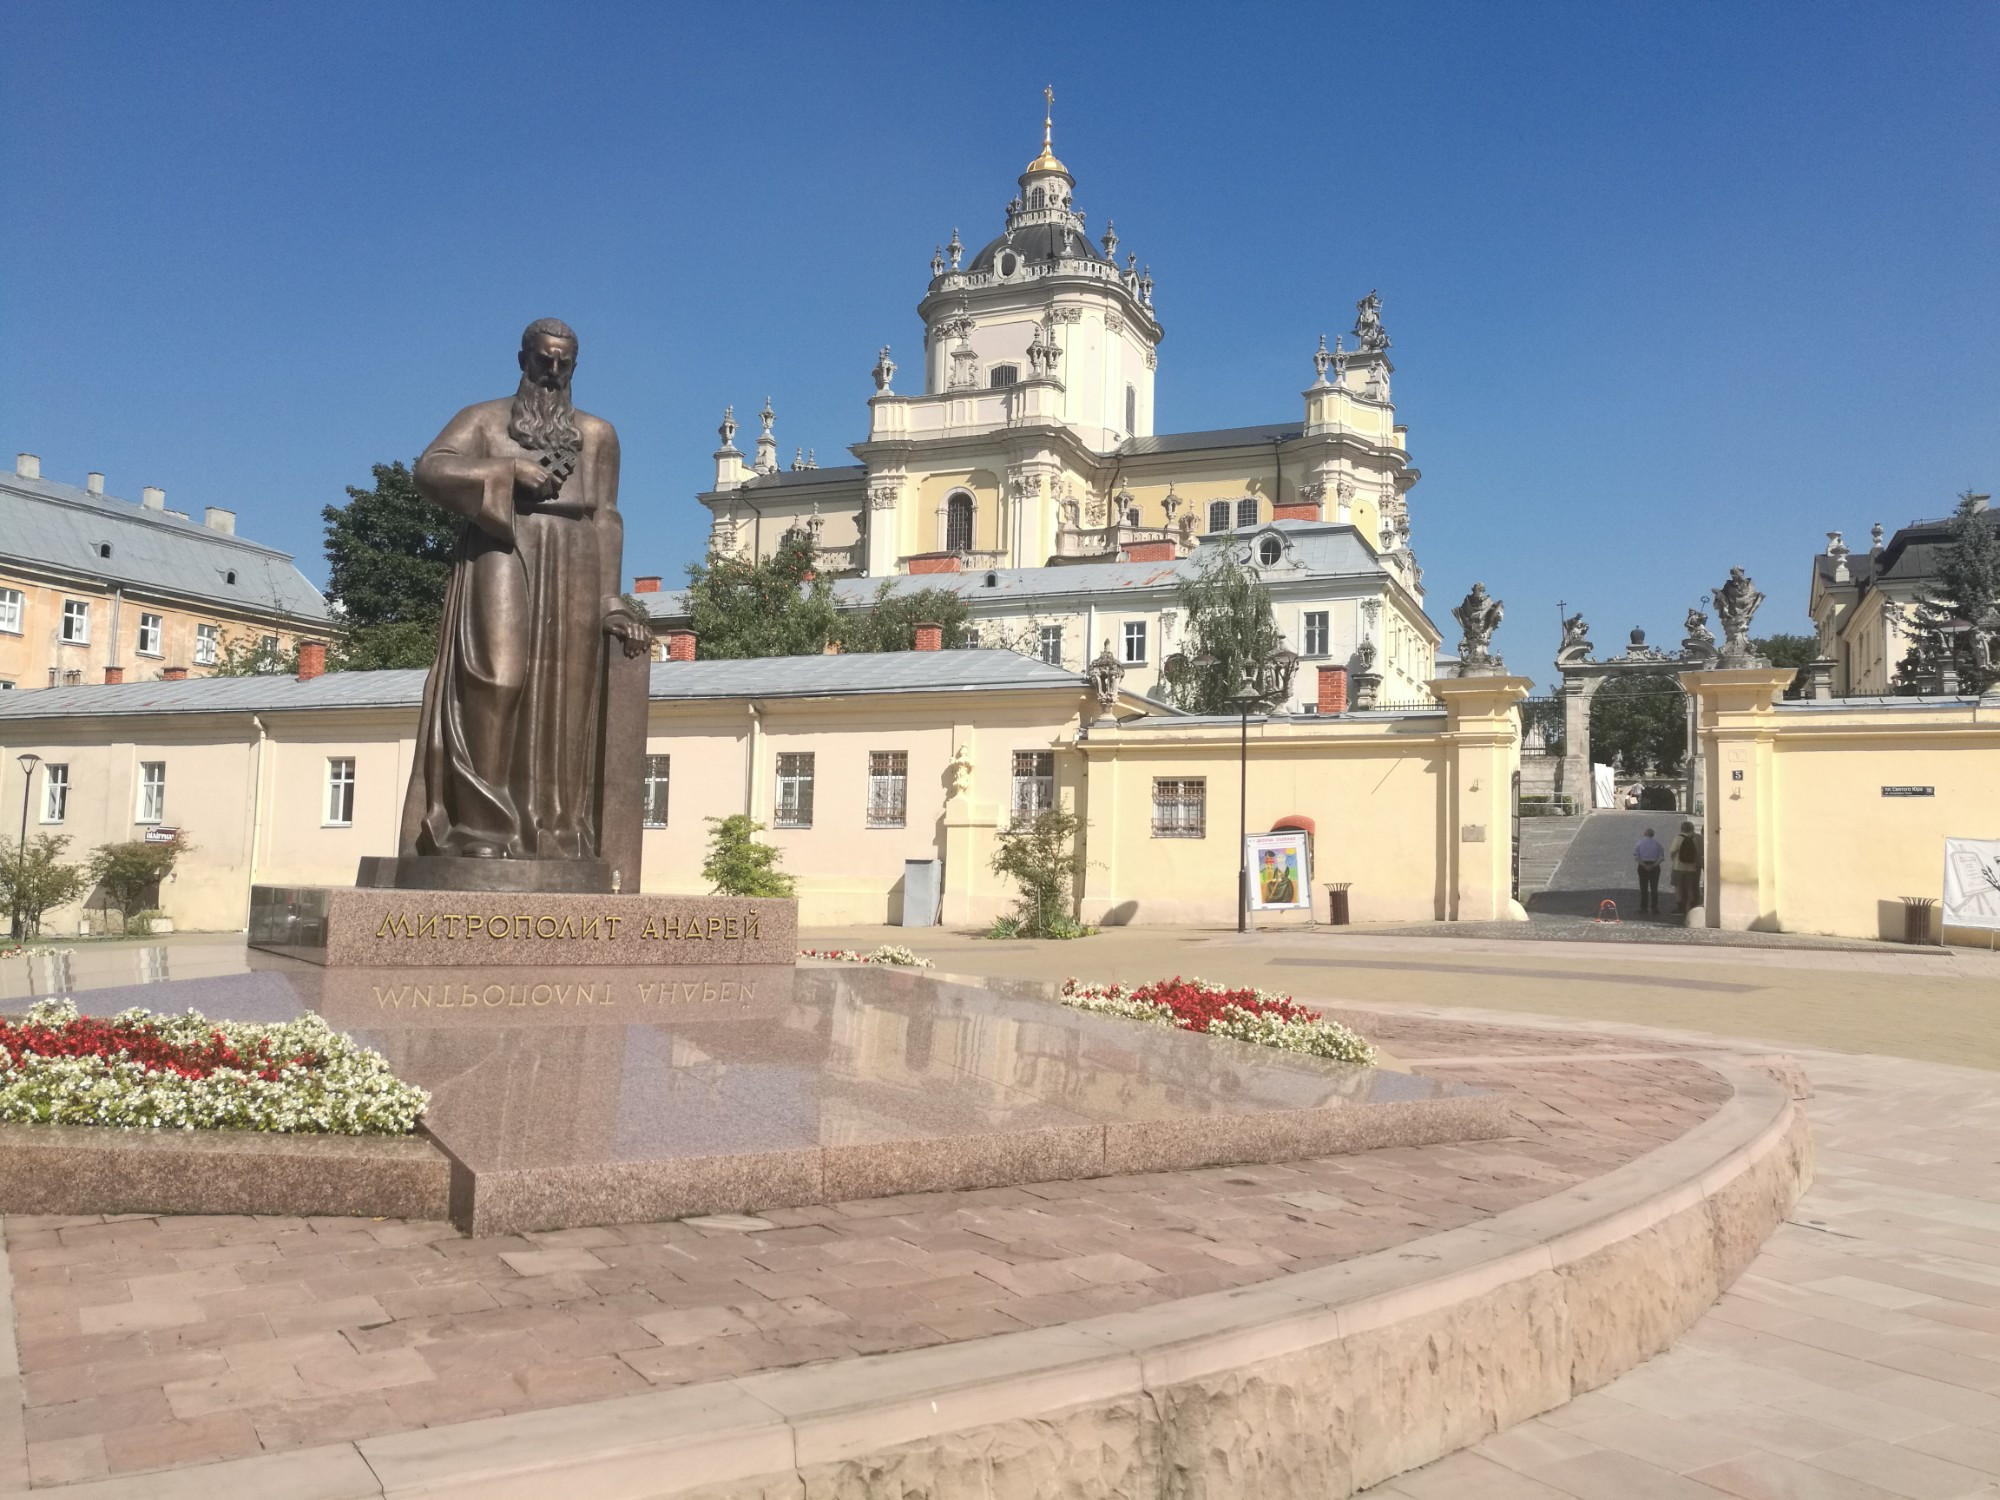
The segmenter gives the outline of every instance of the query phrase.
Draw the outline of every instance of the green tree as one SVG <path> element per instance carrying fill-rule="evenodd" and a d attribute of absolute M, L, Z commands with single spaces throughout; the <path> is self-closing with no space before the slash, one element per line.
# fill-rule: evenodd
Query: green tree
<path fill-rule="evenodd" d="M 1686 697 L 1671 674 L 1646 672 L 1610 678 L 1594 695 L 1591 708 L 1591 754 L 1599 763 L 1614 764 L 1630 774 L 1679 775 L 1687 752 Z"/>
<path fill-rule="evenodd" d="M 348 639 L 329 654 L 329 670 L 429 666 L 435 658 L 436 638 L 451 565 L 462 523 L 418 493 L 410 468 L 400 461 L 373 466 L 374 488 L 347 487 L 348 504 L 324 508 L 331 597 L 338 602 Z"/>
<path fill-rule="evenodd" d="M 160 883 L 171 873 L 180 857 L 194 851 L 183 832 L 177 830 L 170 839 L 157 842 L 139 840 L 101 845 L 94 850 L 88 869 L 89 877 L 103 893 L 109 904 L 127 918 L 151 905 Z"/>
<path fill-rule="evenodd" d="M 1982 692 L 2000 679 L 2000 529 L 1985 497 L 1968 492 L 1961 494 L 1946 541 L 1936 554 L 1937 580 L 1903 616 L 1914 642 L 1895 675 L 1897 688 L 1906 692 L 1938 691 L 1947 664 L 1954 667 L 1960 691 Z"/>
<path fill-rule="evenodd" d="M 962 596 L 948 589 L 928 588 L 901 595 L 892 595 L 892 582 L 883 580 L 869 608 L 841 618 L 836 628 L 843 651 L 858 653 L 914 650 L 916 626 L 927 622 L 942 627 L 942 648 L 955 649 L 971 644 L 973 636 L 969 613 Z"/>
<path fill-rule="evenodd" d="M 774 847 L 760 842 L 754 837 L 766 827 L 744 813 L 705 819 L 714 829 L 702 872 L 716 894 L 757 897 L 788 897 L 794 894 L 794 879 L 777 868 L 782 853 Z"/>
<path fill-rule="evenodd" d="M 211 674 L 218 676 L 230 676 L 296 673 L 298 654 L 296 645 L 288 650 L 280 646 L 278 637 L 270 635 L 244 636 L 232 635 L 223 641 Z"/>
<path fill-rule="evenodd" d="M 1196 574 L 1178 584 L 1177 598 L 1187 620 L 1184 650 L 1167 661 L 1163 675 L 1168 692 L 1179 707 L 1201 715 L 1234 712 L 1228 700 L 1244 680 L 1255 680 L 1257 667 L 1281 645 L 1267 590 L 1258 574 L 1236 556 L 1233 545 L 1215 546 Z M 1207 667 L 1196 663 L 1201 656 L 1211 659 Z"/>
<path fill-rule="evenodd" d="M 90 875 L 84 864 L 66 862 L 63 858 L 71 839 L 61 835 L 38 835 L 27 842 L 25 860 L 19 847 L 0 838 L 0 911 L 20 914 L 25 934 L 37 934 L 45 911 L 75 901 L 90 888 Z"/>
<path fill-rule="evenodd" d="M 723 659 L 820 654 L 838 632 L 830 583 L 817 572 L 811 536 L 801 528 L 787 531 L 777 550 L 765 559 L 748 559 L 711 550 L 704 562 L 689 564 L 689 612 L 701 659 Z"/>
<path fill-rule="evenodd" d="M 1786 691 L 1787 697 L 1798 697 L 1805 693 L 1810 675 L 1807 670 L 1812 662 L 1820 658 L 1818 636 L 1801 634 L 1780 633 L 1751 640 L 1752 649 L 1767 659 L 1773 667 L 1789 667 L 1797 669 Z"/>
<path fill-rule="evenodd" d="M 990 868 L 997 874 L 1012 879 L 1019 888 L 1013 921 L 995 929 L 999 935 L 1064 939 L 1086 936 L 1091 930 L 1075 920 L 1071 894 L 1076 858 L 1076 840 L 1083 823 L 1076 815 L 1059 805 L 1041 810 L 1034 817 L 999 832 Z"/>

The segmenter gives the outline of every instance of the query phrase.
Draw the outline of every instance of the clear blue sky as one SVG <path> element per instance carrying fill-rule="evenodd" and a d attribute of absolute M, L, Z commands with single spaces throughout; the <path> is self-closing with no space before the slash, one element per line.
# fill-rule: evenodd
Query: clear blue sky
<path fill-rule="evenodd" d="M 1547 678 L 1559 596 L 1588 613 L 1601 652 L 1636 624 L 1671 643 L 1686 607 L 1742 562 L 1769 595 L 1759 630 L 1802 629 L 1808 556 L 1834 527 L 1864 547 L 1868 525 L 1947 513 L 1957 490 L 2000 482 L 2000 7 L 1994 4 L 1211 6 L 574 5 L 70 6 L 8 1 L 0 25 L 8 62 L 0 443 L 41 454 L 50 478 L 103 470 L 117 495 L 161 483 L 175 508 L 234 507 L 244 533 L 289 549 L 322 582 L 320 509 L 382 460 L 413 457 L 460 404 L 510 391 L 517 332 L 533 316 L 560 315 L 582 333 L 577 399 L 622 430 L 628 573 L 678 574 L 701 546 L 717 419 L 774 398 L 784 459 L 804 443 L 830 464 L 861 436 L 876 347 L 920 364 L 916 306 L 937 241 L 988 239 L 1039 134 L 1042 83 L 1057 87 L 1057 143 L 1095 231 L 1109 216 L 1158 281 L 1161 431 L 1297 419 L 1316 335 L 1348 329 L 1356 297 L 1379 287 L 1414 461 L 1413 534 L 1437 621 L 1477 576 L 1510 605 L 1498 643 L 1513 665 Z"/>

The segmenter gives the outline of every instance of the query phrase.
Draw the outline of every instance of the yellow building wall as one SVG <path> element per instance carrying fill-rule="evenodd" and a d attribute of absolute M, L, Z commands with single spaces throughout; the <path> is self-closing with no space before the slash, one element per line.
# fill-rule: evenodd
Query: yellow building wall
<path fill-rule="evenodd" d="M 1762 701 L 1747 688 L 1731 703 L 1734 673 L 1687 674 L 1684 680 L 1702 685 L 1701 723 L 1708 755 L 1709 885 L 1704 916 L 1713 925 L 1901 941 L 1904 897 L 1937 897 L 1941 893 L 1945 837 L 2000 839 L 2000 707 L 1958 703 L 1788 706 Z M 1988 946 L 1986 932 L 1951 928 L 1945 940 Z M 1883 787 L 1931 787 L 1929 796 L 1883 796 Z"/>
<path fill-rule="evenodd" d="M 300 639 L 329 639 L 326 629 L 302 636 L 298 631 L 260 622 L 253 617 L 214 610 L 196 610 L 127 593 L 115 600 L 108 585 L 89 583 L 58 586 L 16 570 L 0 568 L 0 587 L 23 593 L 23 629 L 17 632 L 0 629 L 0 682 L 12 682 L 18 691 L 50 686 L 50 668 L 56 671 L 55 685 L 63 685 L 72 671 L 80 684 L 102 684 L 106 665 L 121 665 L 129 682 L 155 679 L 166 666 L 186 667 L 190 676 L 211 675 L 212 667 L 195 661 L 198 625 L 219 625 L 222 647 L 236 640 L 252 646 L 265 634 L 278 637 L 281 650 L 290 651 Z M 90 605 L 90 638 L 87 643 L 69 643 L 60 639 L 65 600 L 80 600 Z M 159 652 L 141 654 L 137 647 L 142 613 L 161 616 L 162 642 Z"/>
<path fill-rule="evenodd" d="M 942 537 L 937 514 L 952 491 L 965 488 L 975 496 L 974 551 L 998 551 L 1002 545 L 1000 535 L 1000 485 L 993 471 L 983 468 L 957 468 L 910 475 L 911 484 L 900 512 L 903 519 L 902 556 L 942 551 Z"/>

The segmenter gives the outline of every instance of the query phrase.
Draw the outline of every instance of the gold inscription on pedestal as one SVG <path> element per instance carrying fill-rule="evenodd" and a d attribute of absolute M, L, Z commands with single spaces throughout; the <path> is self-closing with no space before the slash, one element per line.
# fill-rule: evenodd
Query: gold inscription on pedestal
<path fill-rule="evenodd" d="M 405 913 L 384 915 L 375 938 L 464 940 L 477 937 L 542 941 L 616 941 L 620 924 L 633 919 L 611 914 L 587 917 L 522 914 L 433 914 L 418 916 Z M 760 937 L 760 916 L 753 914 L 703 916 L 693 913 L 682 915 L 647 915 L 638 935 L 643 939 L 663 941 L 749 941 Z"/>

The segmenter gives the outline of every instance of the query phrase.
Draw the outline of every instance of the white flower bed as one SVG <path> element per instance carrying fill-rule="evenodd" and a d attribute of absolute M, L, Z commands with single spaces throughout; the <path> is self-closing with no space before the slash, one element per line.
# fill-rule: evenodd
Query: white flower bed
<path fill-rule="evenodd" d="M 1232 989 L 1195 978 L 1175 978 L 1137 987 L 1085 984 L 1073 979 L 1065 981 L 1062 992 L 1064 1004 L 1087 1011 L 1178 1028 L 1364 1066 L 1375 1061 L 1375 1048 L 1360 1035 L 1279 993 L 1251 988 Z"/>
<path fill-rule="evenodd" d="M 430 1099 L 425 1091 L 394 1077 L 382 1056 L 334 1030 L 316 1014 L 273 1026 L 210 1020 L 193 1011 L 169 1016 L 132 1008 L 112 1018 L 82 1018 L 69 1000 L 41 1001 L 22 1019 L 0 1022 L 0 1123 L 91 1125 L 141 1129 L 235 1129 L 287 1133 L 408 1134 Z M 213 1063 L 220 1048 L 253 1066 Z M 79 1049 L 80 1055 L 51 1055 L 63 1047 Z"/>

